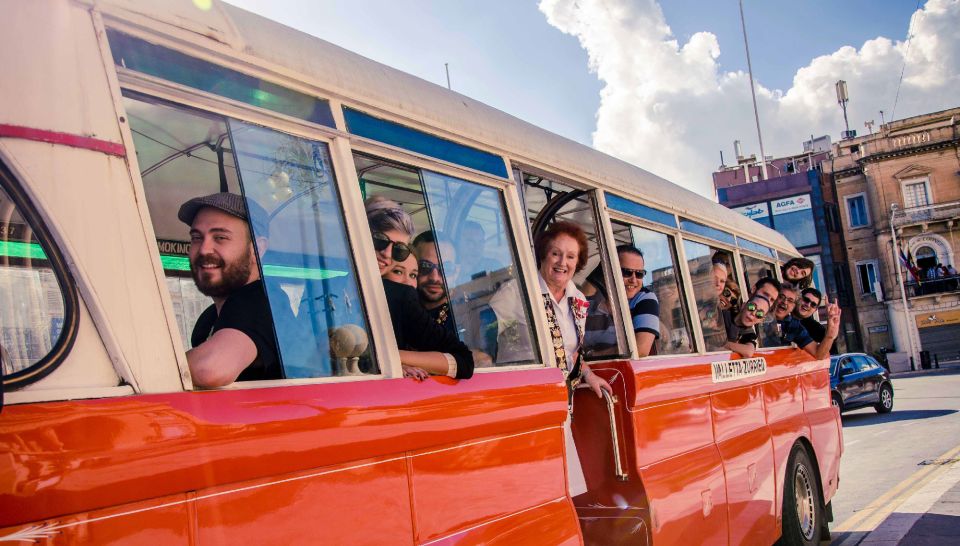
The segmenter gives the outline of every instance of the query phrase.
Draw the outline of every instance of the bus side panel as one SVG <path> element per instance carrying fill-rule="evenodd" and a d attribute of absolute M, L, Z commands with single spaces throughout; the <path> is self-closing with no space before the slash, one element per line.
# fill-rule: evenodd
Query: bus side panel
<path fill-rule="evenodd" d="M 534 545 L 540 544 L 554 546 L 576 546 L 581 544 L 580 537 L 575 526 L 556 524 L 570 518 L 572 509 L 568 500 L 558 499 L 530 509 L 522 513 L 500 519 L 466 530 L 445 538 L 429 542 L 431 546 L 449 545 L 466 546 L 470 545 L 501 546 Z"/>
<path fill-rule="evenodd" d="M 796 376 L 790 376 L 763 384 L 764 390 L 766 417 L 771 434 L 775 466 L 774 477 L 776 485 L 775 507 L 778 520 L 782 517 L 783 480 L 786 473 L 786 467 L 792 447 L 798 437 L 809 437 L 809 428 L 807 419 L 803 412 L 803 394 L 800 378 Z"/>
<path fill-rule="evenodd" d="M 200 491 L 196 502 L 199 544 L 267 544 L 285 545 L 309 542 L 332 544 L 379 544 L 388 537 L 391 544 L 412 544 L 413 538 L 405 458 L 401 457 L 383 460 L 364 461 L 302 473 L 234 484 Z M 257 465 L 257 458 L 250 458 L 247 463 Z"/>
<path fill-rule="evenodd" d="M 530 507 L 565 498 L 563 430 L 558 426 L 552 428 L 488 440 L 450 448 L 430 449 L 412 453 L 410 461 L 413 503 L 418 542 L 432 540 L 488 521 L 513 515 L 511 519 L 516 525 L 526 520 L 526 515 L 517 514 Z M 550 522 L 562 529 L 561 534 L 578 532 L 569 517 Z"/>
<path fill-rule="evenodd" d="M 838 480 L 842 439 L 836 409 L 832 406 L 830 394 L 830 381 L 828 367 L 828 360 L 826 364 L 816 371 L 802 375 L 805 411 L 810 425 L 810 438 L 820 472 L 821 484 L 825 503 L 831 499 L 838 486 Z"/>
<path fill-rule="evenodd" d="M 649 498 L 652 527 L 651 532 L 654 544 L 728 544 L 728 519 L 726 490 L 721 459 L 716 446 L 712 444 L 640 469 L 640 473 Z"/>
<path fill-rule="evenodd" d="M 0 542 L 6 541 L 24 543 L 40 542 L 45 545 L 66 545 L 87 544 L 124 546 L 129 544 L 180 545 L 194 544 L 189 516 L 190 506 L 184 495 L 175 495 L 88 512 L 84 512 L 32 524 L 28 526 L 20 525 L 0 529 Z M 25 537 L 25 531 L 32 531 L 32 536 Z"/>
<path fill-rule="evenodd" d="M 566 397 L 560 371 L 554 368 L 480 374 L 465 382 L 435 377 L 421 383 L 403 379 L 136 396 L 7 406 L 0 415 L 0 455 L 0 475 L 14 478 L 0 482 L 0 525 L 8 526 L 180 493 L 298 473 L 384 456 L 402 457 L 406 452 L 561 426 L 565 415 Z M 557 446 L 553 458 L 561 458 L 563 450 Z"/>
<path fill-rule="evenodd" d="M 770 432 L 766 425 L 761 385 L 749 385 L 720 392 L 712 396 L 713 419 L 717 445 L 724 463 L 724 473 L 726 478 L 729 514 L 730 544 L 760 544 L 771 543 L 776 539 L 775 482 L 773 478 L 774 463 Z"/>
<path fill-rule="evenodd" d="M 637 440 L 634 446 L 636 463 L 640 467 L 648 466 L 662 460 L 714 444 L 711 409 L 709 396 L 701 396 L 638 409 L 633 412 L 633 427 Z"/>

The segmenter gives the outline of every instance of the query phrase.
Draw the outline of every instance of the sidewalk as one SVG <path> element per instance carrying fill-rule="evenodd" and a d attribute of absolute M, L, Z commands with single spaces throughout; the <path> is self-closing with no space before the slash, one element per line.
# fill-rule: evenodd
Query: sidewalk
<path fill-rule="evenodd" d="M 960 544 L 960 458 L 935 462 L 950 467 L 906 500 L 878 526 L 872 531 L 863 535 L 862 539 L 853 543 L 862 546 L 923 546 Z M 843 540 L 845 546 L 851 541 Z"/>
<path fill-rule="evenodd" d="M 895 372 L 891 372 L 891 378 L 895 379 L 901 377 L 906 377 L 921 376 L 941 374 L 956 374 L 960 373 L 960 361 L 952 361 L 948 363 L 941 363 L 939 368 L 911 370 Z"/>

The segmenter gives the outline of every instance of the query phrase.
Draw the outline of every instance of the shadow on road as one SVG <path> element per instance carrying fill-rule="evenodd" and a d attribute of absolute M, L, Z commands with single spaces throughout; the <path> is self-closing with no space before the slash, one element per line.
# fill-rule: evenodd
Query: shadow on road
<path fill-rule="evenodd" d="M 899 411 L 895 410 L 888 414 L 880 414 L 869 412 L 843 414 L 841 418 L 844 426 L 847 427 L 866 426 L 905 420 L 917 420 L 933 418 L 957 413 L 959 411 L 953 409 L 931 410 L 905 410 Z"/>
<path fill-rule="evenodd" d="M 900 543 L 904 545 L 949 544 L 956 544 L 960 534 L 960 516 L 954 515 L 937 514 L 927 513 L 922 516 L 920 520 L 915 523 Z"/>

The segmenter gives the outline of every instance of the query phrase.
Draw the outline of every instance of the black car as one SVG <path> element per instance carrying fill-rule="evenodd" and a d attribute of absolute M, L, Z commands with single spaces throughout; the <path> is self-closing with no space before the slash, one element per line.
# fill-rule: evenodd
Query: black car
<path fill-rule="evenodd" d="M 833 403 L 841 412 L 865 406 L 873 406 L 878 413 L 889 413 L 893 408 L 894 392 L 888 371 L 884 368 L 871 356 L 861 353 L 848 353 L 832 357 L 830 366 L 832 399 Z"/>

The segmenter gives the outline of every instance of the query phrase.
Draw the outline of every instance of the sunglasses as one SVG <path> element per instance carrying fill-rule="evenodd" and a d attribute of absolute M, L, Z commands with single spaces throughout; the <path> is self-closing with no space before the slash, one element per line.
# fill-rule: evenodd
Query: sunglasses
<path fill-rule="evenodd" d="M 647 272 L 645 269 L 636 269 L 622 268 L 621 266 L 621 272 L 623 277 L 626 278 L 634 277 L 642 280 L 645 276 Z"/>
<path fill-rule="evenodd" d="M 801 301 L 801 304 L 813 307 L 818 307 L 819 305 L 819 301 L 815 301 L 809 298 L 805 297 L 803 297 Z"/>
<path fill-rule="evenodd" d="M 753 302 L 748 302 L 745 307 L 748 312 L 753 314 L 756 318 L 761 319 L 766 315 L 766 312 L 762 310 Z"/>
<path fill-rule="evenodd" d="M 407 259 L 413 251 L 407 243 L 397 242 L 392 240 L 384 234 L 379 232 L 372 233 L 373 241 L 373 245 L 376 251 L 380 253 L 392 245 L 391 257 L 394 261 L 401 262 Z"/>
<path fill-rule="evenodd" d="M 440 266 L 437 264 L 427 260 L 420 260 L 418 263 L 418 274 L 422 276 L 426 276 L 436 270 L 440 274 Z"/>
<path fill-rule="evenodd" d="M 730 289 L 729 288 L 725 288 L 722 292 L 722 296 L 726 298 L 731 298 L 729 297 L 734 296 L 734 292 Z"/>

